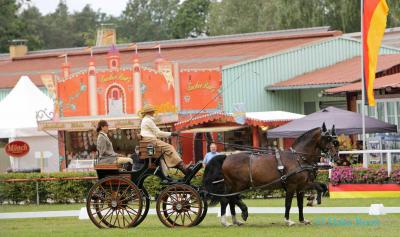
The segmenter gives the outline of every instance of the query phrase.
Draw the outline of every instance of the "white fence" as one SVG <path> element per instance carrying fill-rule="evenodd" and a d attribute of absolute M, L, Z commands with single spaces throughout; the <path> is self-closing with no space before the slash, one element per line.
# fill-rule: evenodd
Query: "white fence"
<path fill-rule="evenodd" d="M 384 163 L 384 159 L 386 159 L 387 168 L 388 176 L 391 174 L 392 170 L 392 158 L 393 158 L 392 154 L 395 153 L 399 153 L 400 155 L 400 150 L 355 150 L 353 151 L 340 151 L 339 154 L 347 154 L 351 155 L 356 154 L 363 154 L 363 167 L 367 168 L 370 162 L 368 155 L 369 154 L 380 154 L 380 163 L 382 164 Z M 387 154 L 386 155 L 384 158 L 383 154 Z"/>

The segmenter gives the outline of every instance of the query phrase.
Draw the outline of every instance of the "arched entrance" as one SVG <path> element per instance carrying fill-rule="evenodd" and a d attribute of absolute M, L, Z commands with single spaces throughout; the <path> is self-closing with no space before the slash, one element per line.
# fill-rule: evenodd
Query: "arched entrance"
<path fill-rule="evenodd" d="M 106 94 L 107 98 L 106 96 L 107 104 L 106 102 L 107 108 L 107 114 L 110 115 L 122 115 L 126 112 L 125 109 L 125 103 L 124 105 L 125 100 L 125 96 L 123 90 L 120 86 L 116 85 L 112 85 L 108 90 Z"/>

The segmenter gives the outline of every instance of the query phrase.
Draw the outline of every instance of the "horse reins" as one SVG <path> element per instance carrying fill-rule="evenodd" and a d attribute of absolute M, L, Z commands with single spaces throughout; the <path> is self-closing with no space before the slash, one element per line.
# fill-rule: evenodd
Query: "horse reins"
<path fill-rule="evenodd" d="M 223 197 L 229 197 L 239 195 L 243 193 L 251 191 L 254 189 L 261 189 L 266 188 L 275 184 L 279 182 L 285 181 L 290 177 L 304 171 L 311 171 L 315 170 L 313 166 L 310 166 L 306 165 L 308 166 L 301 166 L 299 167 L 295 170 L 287 174 L 280 177 L 281 178 L 276 179 L 270 183 L 259 186 L 254 187 L 254 186 L 248 189 L 243 190 L 238 192 L 226 194 L 220 194 L 208 192 L 205 190 L 201 190 L 201 192 L 207 195 L 207 194 L 212 196 Z"/>
<path fill-rule="evenodd" d="M 254 158 L 254 154 L 249 155 L 249 172 L 250 184 L 251 184 L 250 188 L 238 192 L 226 194 L 220 194 L 207 192 L 206 190 L 202 190 L 203 194 L 219 197 L 229 197 L 239 195 L 243 193 L 251 191 L 255 189 L 261 189 L 269 187 L 280 182 L 284 186 L 286 182 L 286 180 L 292 176 L 305 171 L 313 172 L 317 169 L 317 165 L 315 164 L 301 164 L 300 160 L 298 158 L 297 160 L 299 165 L 298 165 L 296 169 L 286 174 L 283 174 L 283 170 L 282 168 L 281 177 L 277 179 L 276 179 L 270 183 L 259 186 L 254 186 L 254 185 L 251 172 L 252 160 Z M 289 150 L 291 151 L 283 151 L 284 152 L 291 152 L 291 153 L 296 155 L 300 155 L 302 161 L 305 161 L 302 156 L 302 155 L 306 155 L 314 157 L 321 157 L 322 153 L 319 155 L 310 154 L 306 153 L 298 152 L 293 149 Z M 222 179 L 223 180 L 218 180 L 218 183 L 225 181 Z M 276 150 L 276 154 L 282 151 L 280 151 Z M 278 167 L 279 165 L 279 160 L 278 162 Z"/>

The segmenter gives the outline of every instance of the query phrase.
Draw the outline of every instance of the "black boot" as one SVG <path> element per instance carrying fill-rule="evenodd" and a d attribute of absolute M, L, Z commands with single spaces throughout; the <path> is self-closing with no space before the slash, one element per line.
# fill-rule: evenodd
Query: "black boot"
<path fill-rule="evenodd" d="M 189 174 L 190 170 L 185 165 L 182 161 L 174 168 L 176 168 L 186 175 Z"/>

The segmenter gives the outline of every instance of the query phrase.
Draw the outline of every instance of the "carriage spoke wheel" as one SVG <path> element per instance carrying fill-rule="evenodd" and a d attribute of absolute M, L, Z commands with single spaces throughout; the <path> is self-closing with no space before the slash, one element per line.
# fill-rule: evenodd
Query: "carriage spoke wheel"
<path fill-rule="evenodd" d="M 157 202 L 156 208 L 157 214 L 160 220 L 165 226 L 170 227 L 190 227 L 196 225 L 201 217 L 203 209 L 203 203 L 201 198 L 199 194 L 196 190 L 189 186 L 184 184 L 175 184 L 169 186 L 162 191 L 159 196 Z"/>
<path fill-rule="evenodd" d="M 148 191 L 143 187 L 141 190 L 142 198 L 142 208 L 143 208 L 140 216 L 133 226 L 131 227 L 135 227 L 142 223 L 146 217 L 150 208 L 150 200 Z"/>
<path fill-rule="evenodd" d="M 133 182 L 121 177 L 107 177 L 97 182 L 90 190 L 87 199 L 87 204 L 86 206 L 89 217 L 96 226 L 100 228 L 126 228 L 133 227 L 141 215 L 143 203 L 141 192 Z"/>
<path fill-rule="evenodd" d="M 201 216 L 200 217 L 198 221 L 196 221 L 198 222 L 194 224 L 194 226 L 199 225 L 204 219 L 207 213 L 208 209 L 208 204 L 206 199 L 202 198 L 203 207 Z"/>

